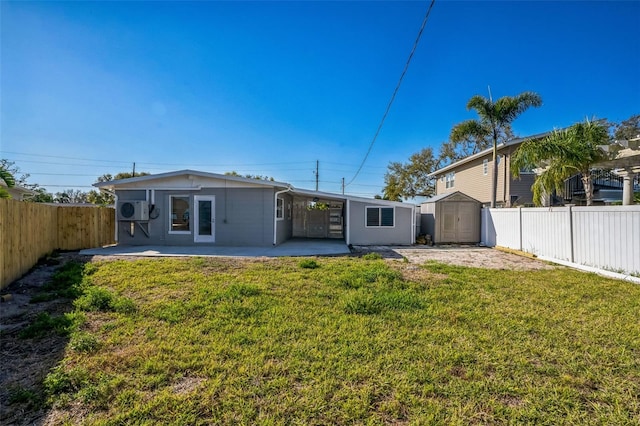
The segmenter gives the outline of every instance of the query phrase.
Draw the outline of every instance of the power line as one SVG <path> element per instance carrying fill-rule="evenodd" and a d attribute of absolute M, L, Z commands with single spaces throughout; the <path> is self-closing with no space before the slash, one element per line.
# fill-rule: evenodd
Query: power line
<path fill-rule="evenodd" d="M 370 153 L 379 134 L 393 102 L 399 89 L 410 63 L 418 44 L 429 17 L 431 11 L 436 1 L 432 0 L 423 20 L 421 27 L 418 34 L 401 75 L 390 100 L 368 149 L 358 169 L 353 177 L 345 186 L 349 185 L 356 179 L 365 163 Z"/>
<path fill-rule="evenodd" d="M 130 167 L 131 161 L 96 159 L 73 157 L 37 154 L 9 151 L 0 150 L 0 152 L 6 154 L 21 155 L 33 157 L 41 157 L 62 159 L 69 160 L 85 161 L 120 164 L 124 167 Z M 181 166 L 204 167 L 236 167 L 238 163 L 228 164 L 203 164 L 181 163 L 166 163 L 144 162 L 137 162 L 138 165 L 165 166 Z M 262 163 L 248 163 L 241 165 L 242 167 L 253 166 L 260 166 L 271 165 L 276 166 L 283 165 L 307 163 L 315 163 L 315 160 L 311 161 L 294 161 L 284 162 Z M 29 161 L 27 160 L 11 160 L 14 161 Z"/>

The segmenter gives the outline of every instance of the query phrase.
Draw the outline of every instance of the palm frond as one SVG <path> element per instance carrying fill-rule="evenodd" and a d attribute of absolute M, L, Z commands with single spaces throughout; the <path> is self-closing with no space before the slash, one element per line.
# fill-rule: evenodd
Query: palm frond
<path fill-rule="evenodd" d="M 0 180 L 4 181 L 6 185 L 6 186 L 10 188 L 15 186 L 15 180 L 13 176 L 9 171 L 2 169 L 0 169 Z"/>
<path fill-rule="evenodd" d="M 494 105 L 492 101 L 480 95 L 475 95 L 467 102 L 467 110 L 475 110 L 483 122 L 491 122 L 494 115 Z"/>
<path fill-rule="evenodd" d="M 477 120 L 466 120 L 454 126 L 451 131 L 450 136 L 450 140 L 457 143 L 468 140 L 483 141 L 489 137 L 492 131 L 484 124 Z"/>

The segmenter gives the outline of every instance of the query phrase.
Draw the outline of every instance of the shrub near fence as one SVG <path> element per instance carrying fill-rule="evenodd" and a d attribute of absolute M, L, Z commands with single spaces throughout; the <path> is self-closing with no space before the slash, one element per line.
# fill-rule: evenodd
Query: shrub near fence
<path fill-rule="evenodd" d="M 24 274 L 37 263 L 38 259 L 55 250 L 76 250 L 101 246 L 114 243 L 115 211 L 111 208 L 59 206 L 17 201 L 8 199 L 0 199 L 0 289 Z"/>

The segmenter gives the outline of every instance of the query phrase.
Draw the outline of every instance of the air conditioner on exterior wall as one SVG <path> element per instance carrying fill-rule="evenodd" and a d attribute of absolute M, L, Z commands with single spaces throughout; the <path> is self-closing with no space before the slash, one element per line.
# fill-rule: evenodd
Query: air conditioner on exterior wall
<path fill-rule="evenodd" d="M 118 220 L 125 221 L 145 221 L 149 220 L 149 205 L 147 201 L 141 200 L 134 201 L 118 201 L 117 212 Z"/>

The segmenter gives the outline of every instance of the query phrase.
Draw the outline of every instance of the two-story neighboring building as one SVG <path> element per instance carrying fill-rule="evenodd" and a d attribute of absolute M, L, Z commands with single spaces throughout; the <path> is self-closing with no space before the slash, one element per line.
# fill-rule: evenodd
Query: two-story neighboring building
<path fill-rule="evenodd" d="M 462 159 L 433 172 L 429 176 L 437 179 L 436 184 L 436 194 L 440 195 L 459 191 L 479 201 L 485 206 L 490 206 L 491 197 L 493 162 L 493 147 Z M 519 178 L 514 178 L 511 173 L 511 159 L 513 154 L 524 141 L 531 139 L 541 139 L 550 133 L 546 132 L 524 138 L 519 138 L 497 145 L 497 154 L 498 177 L 496 193 L 496 206 L 507 207 L 518 205 L 532 205 L 533 199 L 531 187 L 535 179 L 535 173 L 531 171 L 521 171 Z"/>

